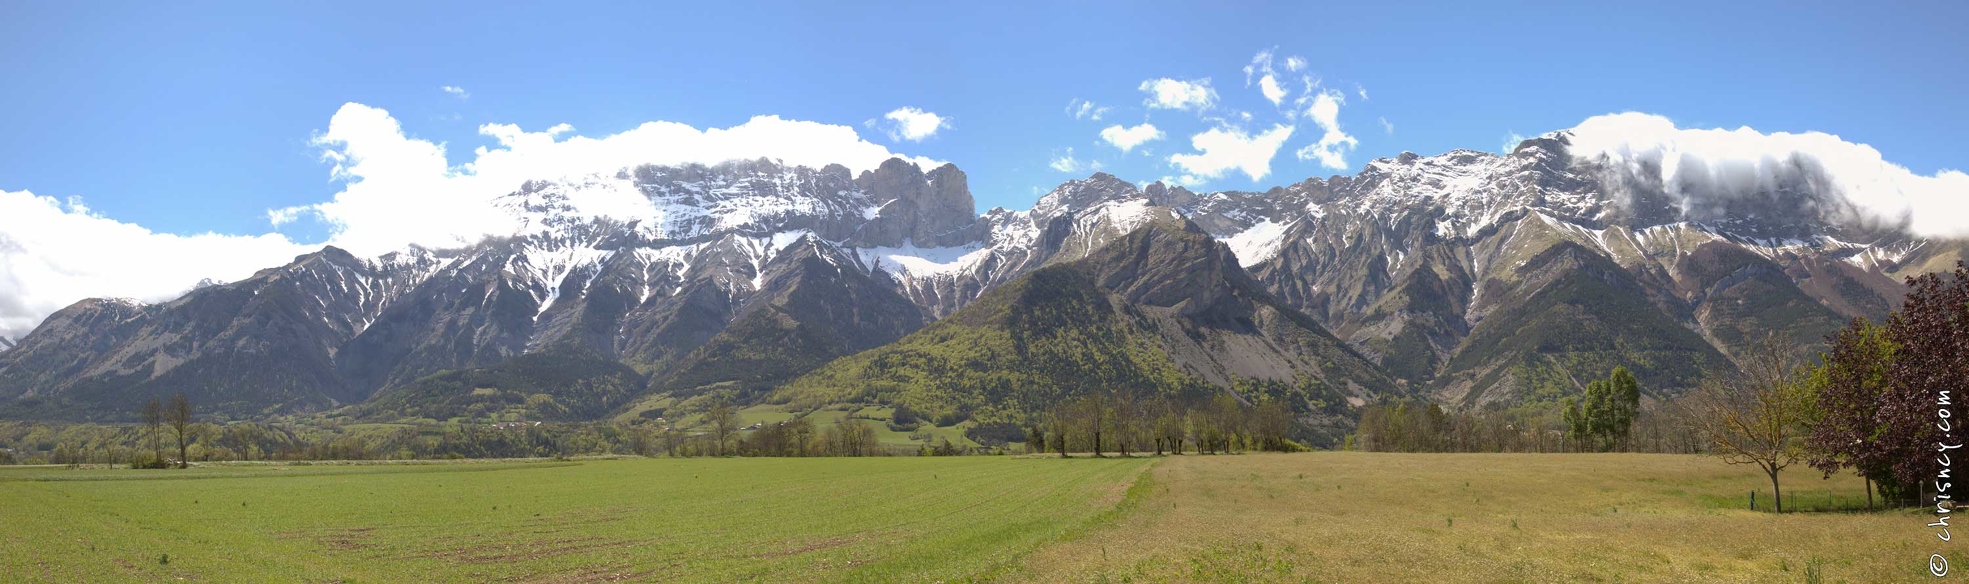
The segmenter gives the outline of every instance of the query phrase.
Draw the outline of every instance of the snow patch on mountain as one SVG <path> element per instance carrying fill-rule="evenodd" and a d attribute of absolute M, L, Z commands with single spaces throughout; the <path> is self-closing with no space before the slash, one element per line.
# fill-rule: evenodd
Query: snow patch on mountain
<path fill-rule="evenodd" d="M 1249 268 L 1272 258 L 1279 250 L 1285 241 L 1289 223 L 1281 224 L 1267 219 L 1259 222 L 1251 227 L 1224 240 L 1244 268 Z"/>
<path fill-rule="evenodd" d="M 613 251 L 580 246 L 548 247 L 526 244 L 507 267 L 538 303 L 536 318 L 548 310 L 560 297 L 562 289 L 572 276 L 581 274 L 587 277 L 575 292 L 585 294 L 594 277 L 600 270 L 599 264 L 613 254 Z"/>
<path fill-rule="evenodd" d="M 928 248 L 919 248 L 910 243 L 900 247 L 864 248 L 855 250 L 862 262 L 872 270 L 880 269 L 905 278 L 931 278 L 954 275 L 974 268 L 993 253 L 993 249 L 977 244 L 958 247 Z"/>

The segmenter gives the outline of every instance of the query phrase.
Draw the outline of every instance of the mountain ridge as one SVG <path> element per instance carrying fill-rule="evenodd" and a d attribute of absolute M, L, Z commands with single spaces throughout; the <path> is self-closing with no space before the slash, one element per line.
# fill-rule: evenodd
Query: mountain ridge
<path fill-rule="evenodd" d="M 937 321 L 1025 274 L 1085 258 L 1143 228 L 1174 221 L 1223 244 L 1237 273 L 1404 386 L 1469 408 L 1550 391 L 1494 375 L 1462 376 L 1478 332 L 1502 327 L 1492 317 L 1537 321 L 1508 309 L 1573 276 L 1526 274 L 1526 263 L 1555 248 L 1606 260 L 1565 263 L 1566 269 L 1633 280 L 1615 288 L 1628 305 L 1649 307 L 1649 318 L 1687 328 L 1724 359 L 1754 330 L 1774 329 L 1808 342 L 1848 317 L 1877 317 L 1900 301 L 1899 279 L 1964 257 L 1962 241 L 1915 238 L 1874 225 L 1840 223 L 1841 209 L 1767 210 L 1749 203 L 1693 218 L 1672 212 L 1661 186 L 1611 175 L 1603 162 L 1570 155 L 1564 132 L 1524 141 L 1508 155 L 1465 150 L 1373 160 L 1358 175 L 1315 178 L 1263 191 L 1196 192 L 1158 182 L 1140 186 L 1104 173 L 1065 182 L 1022 212 L 996 208 L 976 214 L 964 172 L 949 163 L 927 171 L 897 158 L 854 177 L 843 167 L 789 167 L 770 160 L 626 169 L 610 175 L 527 183 L 499 203 L 525 218 L 523 231 L 454 250 L 412 248 L 365 260 L 331 246 L 241 281 L 196 289 L 176 300 L 152 305 L 91 299 L 64 308 L 0 355 L 0 415 L 127 416 L 128 401 L 172 391 L 201 391 L 225 415 L 245 417 L 343 407 L 442 372 L 487 368 L 529 353 L 576 350 L 631 366 L 662 392 L 750 382 L 749 394 Z M 859 329 L 862 315 L 885 323 L 872 335 L 818 334 L 783 373 L 743 379 L 736 364 L 706 365 L 705 352 L 741 355 L 770 343 L 766 331 Z M 774 292 L 788 251 L 828 265 L 838 277 Z M 787 289 L 871 309 L 838 319 L 824 310 L 762 312 L 760 307 L 787 306 Z M 239 389 L 213 378 L 260 368 L 273 372 L 247 398 L 222 395 Z M 1785 183 L 1776 192 L 1747 199 L 1766 206 L 1825 198 Z M 1564 363 L 1601 352 L 1583 345 L 1540 354 Z M 1688 375 L 1667 375 L 1660 395 L 1688 387 Z M 1613 360 L 1657 369 L 1635 354 Z M 598 214 L 595 201 L 608 201 L 620 214 Z"/>

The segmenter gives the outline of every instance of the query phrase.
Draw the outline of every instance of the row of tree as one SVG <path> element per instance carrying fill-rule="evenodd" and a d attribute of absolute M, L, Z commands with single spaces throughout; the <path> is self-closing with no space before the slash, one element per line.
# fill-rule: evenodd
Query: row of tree
<path fill-rule="evenodd" d="M 542 458 L 588 455 L 655 455 L 667 452 L 663 433 L 647 427 L 608 423 L 561 424 L 557 423 L 441 424 L 342 427 L 331 420 L 296 423 L 235 422 L 222 425 L 199 422 L 184 425 L 184 446 L 179 449 L 175 427 L 167 423 L 155 432 L 147 425 L 52 424 L 15 422 L 0 422 L 0 463 L 154 466 L 161 460 L 175 466 L 185 462 L 241 460 L 254 461 L 379 460 L 479 458 Z"/>
<path fill-rule="evenodd" d="M 1363 406 L 1355 432 L 1348 436 L 1344 448 L 1371 451 L 1416 452 L 1619 452 L 1696 453 L 1704 447 L 1702 437 L 1694 431 L 1683 410 L 1663 402 L 1644 407 L 1638 382 L 1625 367 L 1615 367 L 1607 378 L 1589 381 L 1582 396 L 1551 403 L 1447 411 L 1433 402 L 1403 400 Z"/>
<path fill-rule="evenodd" d="M 1357 431 L 1348 435 L 1342 449 L 1391 452 L 1550 453 L 1605 451 L 1605 442 L 1577 437 L 1563 418 L 1563 407 L 1524 406 L 1500 409 L 1447 410 L 1433 403 L 1417 400 L 1402 400 L 1363 406 Z M 1629 435 L 1615 451 L 1689 454 L 1703 452 L 1703 438 L 1692 429 L 1683 412 L 1672 404 L 1644 405 L 1636 416 Z"/>
<path fill-rule="evenodd" d="M 888 453 L 879 446 L 874 427 L 865 420 L 845 416 L 839 421 L 820 430 L 809 416 L 803 416 L 776 423 L 762 425 L 741 438 L 734 438 L 739 429 L 736 409 L 721 401 L 712 407 L 707 417 L 714 431 L 694 448 L 687 443 L 670 449 L 672 455 L 691 456 L 702 453 L 716 455 L 800 457 L 805 456 L 872 456 Z M 676 431 L 666 430 L 667 435 L 675 435 Z"/>
<path fill-rule="evenodd" d="M 1065 458 L 1072 452 L 1088 452 L 1098 457 L 1109 451 L 1126 457 L 1132 452 L 1161 454 L 1191 451 L 1199 453 L 1226 453 L 1250 450 L 1288 451 L 1306 449 L 1288 437 L 1296 422 L 1291 407 L 1282 400 L 1265 400 L 1253 405 L 1223 392 L 1210 399 L 1194 401 L 1158 399 L 1145 403 L 1135 400 L 1124 390 L 1091 392 L 1056 407 L 1044 420 L 1026 428 L 1026 447 L 1029 452 L 1054 452 Z"/>

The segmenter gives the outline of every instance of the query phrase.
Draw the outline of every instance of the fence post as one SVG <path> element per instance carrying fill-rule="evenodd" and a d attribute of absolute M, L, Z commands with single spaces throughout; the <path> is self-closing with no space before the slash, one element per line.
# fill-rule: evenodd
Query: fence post
<path fill-rule="evenodd" d="M 1749 492 L 1749 506 L 1750 510 L 1755 511 L 1756 509 L 1756 493 L 1754 489 Z"/>

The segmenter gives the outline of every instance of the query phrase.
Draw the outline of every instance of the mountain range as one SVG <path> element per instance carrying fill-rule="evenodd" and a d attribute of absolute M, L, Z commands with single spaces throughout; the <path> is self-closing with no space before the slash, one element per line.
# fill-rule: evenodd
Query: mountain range
<path fill-rule="evenodd" d="M 1690 206 L 1691 190 L 1571 149 L 1566 132 L 1526 140 L 1508 155 L 1465 150 L 1374 160 L 1357 175 L 1310 179 L 1264 191 L 1197 192 L 1159 182 L 1138 185 L 1103 173 L 1061 184 L 1027 210 L 976 210 L 964 171 L 948 164 L 927 171 L 898 158 L 856 175 L 843 166 L 792 167 L 770 160 L 627 168 L 613 174 L 528 182 L 496 203 L 525 221 L 521 231 L 452 250 L 414 247 L 366 258 L 330 246 L 239 281 L 202 286 L 166 303 L 91 298 L 66 307 L 0 351 L 0 417 L 127 420 L 147 398 L 183 391 L 205 410 L 232 419 L 344 409 L 368 418 L 452 418 L 523 406 L 541 416 L 574 420 L 611 416 L 653 399 L 710 396 L 813 407 L 848 402 L 896 403 L 945 420 L 1016 420 L 1080 392 L 1101 388 L 1189 396 L 1288 383 L 1342 404 L 1417 397 L 1464 408 L 1557 401 L 1618 364 L 1630 368 L 1653 398 L 1677 395 L 1708 374 L 1734 367 L 1732 357 L 1768 331 L 1812 344 L 1854 317 L 1880 318 L 1899 303 L 1904 277 L 1947 268 L 1966 256 L 1963 241 L 1923 239 L 1857 216 L 1805 166 L 1791 178 Z"/>

